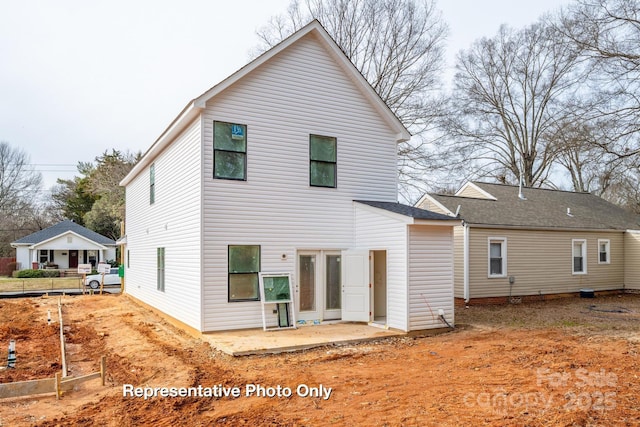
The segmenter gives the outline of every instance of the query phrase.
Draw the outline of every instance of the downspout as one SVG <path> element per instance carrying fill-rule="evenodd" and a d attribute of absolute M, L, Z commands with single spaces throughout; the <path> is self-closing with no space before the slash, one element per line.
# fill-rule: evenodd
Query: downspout
<path fill-rule="evenodd" d="M 469 283 L 469 227 L 467 223 L 463 221 L 463 278 L 464 294 L 464 298 L 465 304 L 469 302 L 470 298 Z"/>

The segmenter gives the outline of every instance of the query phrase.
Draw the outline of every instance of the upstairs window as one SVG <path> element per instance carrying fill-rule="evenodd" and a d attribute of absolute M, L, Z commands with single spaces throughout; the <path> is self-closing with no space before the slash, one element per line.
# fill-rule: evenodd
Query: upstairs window
<path fill-rule="evenodd" d="M 335 188 L 337 179 L 337 143 L 336 138 L 332 137 L 315 135 L 310 135 L 310 186 Z"/>
<path fill-rule="evenodd" d="M 260 245 L 230 245 L 228 248 L 228 302 L 241 301 L 255 301 L 259 300 L 259 287 L 258 274 L 260 271 Z"/>
<path fill-rule="evenodd" d="M 606 239 L 599 239 L 598 242 L 599 253 L 598 258 L 598 263 L 601 264 L 609 264 L 610 262 L 610 240 Z"/>
<path fill-rule="evenodd" d="M 241 180 L 246 180 L 246 158 L 247 150 L 246 125 L 214 121 L 214 178 L 220 179 Z"/>
<path fill-rule="evenodd" d="M 573 250 L 572 248 L 573 256 L 573 274 L 587 274 L 586 257 L 586 240 L 582 239 L 573 239 L 572 242 Z"/>
<path fill-rule="evenodd" d="M 151 164 L 150 169 L 150 204 L 154 204 L 155 200 L 155 164 Z"/>
<path fill-rule="evenodd" d="M 488 241 L 489 250 L 488 277 L 506 277 L 506 238 L 489 238 Z"/>

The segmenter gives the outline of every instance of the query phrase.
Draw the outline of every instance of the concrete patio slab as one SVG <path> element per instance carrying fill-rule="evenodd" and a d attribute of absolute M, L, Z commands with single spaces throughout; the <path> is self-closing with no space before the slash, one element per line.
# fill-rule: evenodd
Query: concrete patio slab
<path fill-rule="evenodd" d="M 359 342 L 375 340 L 383 338 L 405 336 L 404 332 L 390 329 L 386 329 L 359 323 L 340 322 L 340 323 L 302 325 L 295 329 L 284 329 L 274 330 L 252 329 L 232 331 L 214 332 L 202 334 L 202 339 L 208 342 L 216 349 L 233 356 L 241 356 L 248 355 L 297 351 L 328 345 L 345 345 Z"/>

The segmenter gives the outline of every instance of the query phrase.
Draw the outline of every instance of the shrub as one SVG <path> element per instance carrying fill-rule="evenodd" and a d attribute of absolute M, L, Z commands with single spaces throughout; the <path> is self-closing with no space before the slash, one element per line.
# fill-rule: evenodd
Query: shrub
<path fill-rule="evenodd" d="M 40 278 L 44 277 L 44 271 L 46 270 L 40 270 L 26 269 L 24 270 L 20 270 L 16 275 L 17 278 Z"/>
<path fill-rule="evenodd" d="M 51 278 L 52 277 L 60 277 L 60 271 L 58 270 L 41 270 L 39 271 L 43 271 L 43 277 Z"/>
<path fill-rule="evenodd" d="M 16 273 L 15 278 L 45 278 L 60 277 L 60 270 L 42 270 L 24 269 L 26 270 L 21 270 Z"/>

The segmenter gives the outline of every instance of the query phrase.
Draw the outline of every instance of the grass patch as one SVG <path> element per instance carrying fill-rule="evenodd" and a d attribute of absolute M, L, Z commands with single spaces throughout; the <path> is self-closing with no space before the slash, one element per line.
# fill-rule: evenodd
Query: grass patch
<path fill-rule="evenodd" d="M 12 278 L 0 277 L 0 292 L 20 292 L 45 291 L 59 289 L 82 289 L 82 277 L 50 278 Z"/>
<path fill-rule="evenodd" d="M 549 326 L 556 327 L 570 327 L 568 328 L 575 327 L 584 326 L 584 323 L 579 322 L 575 320 L 563 320 L 555 323 L 553 323 Z"/>
<path fill-rule="evenodd" d="M 519 304 L 509 304 L 493 306 L 486 306 L 478 305 L 467 308 L 456 309 L 455 315 L 457 323 L 495 328 L 540 329 L 550 328 L 563 329 L 569 329 L 574 333 L 590 332 L 594 331 L 617 334 L 623 332 L 637 334 L 640 317 L 640 294 L 624 294 L 622 295 L 600 296 L 594 299 L 586 300 L 582 298 L 567 298 L 538 302 L 530 302 Z"/>
<path fill-rule="evenodd" d="M 506 321 L 507 326 L 512 327 L 519 328 L 523 328 L 527 326 L 526 321 L 527 323 L 527 319 L 514 318 L 513 319 Z"/>

